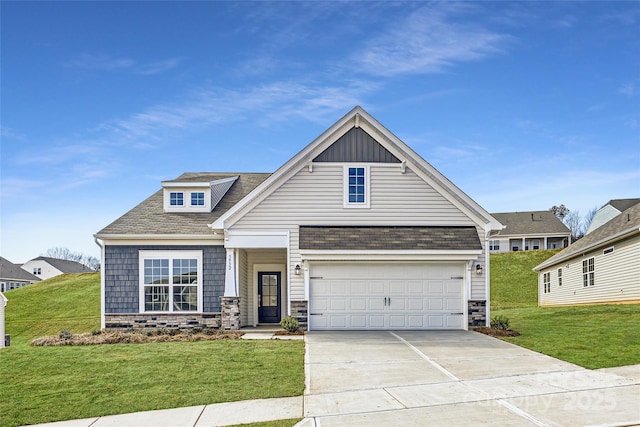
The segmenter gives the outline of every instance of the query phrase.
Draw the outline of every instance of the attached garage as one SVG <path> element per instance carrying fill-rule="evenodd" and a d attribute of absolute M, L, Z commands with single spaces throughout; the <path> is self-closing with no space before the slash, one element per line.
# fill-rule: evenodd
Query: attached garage
<path fill-rule="evenodd" d="M 461 263 L 311 263 L 310 268 L 309 330 L 369 329 L 465 329 L 466 317 L 464 283 L 465 264 Z"/>

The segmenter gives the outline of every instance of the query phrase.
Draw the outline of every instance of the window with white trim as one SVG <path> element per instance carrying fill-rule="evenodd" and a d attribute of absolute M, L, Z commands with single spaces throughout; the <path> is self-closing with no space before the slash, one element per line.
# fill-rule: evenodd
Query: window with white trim
<path fill-rule="evenodd" d="M 500 240 L 490 240 L 489 243 L 489 247 L 490 251 L 495 251 L 500 250 Z"/>
<path fill-rule="evenodd" d="M 583 273 L 583 287 L 595 286 L 594 285 L 595 261 L 593 257 L 582 261 Z"/>
<path fill-rule="evenodd" d="M 205 204 L 205 193 L 203 192 L 191 192 L 191 206 L 204 206 Z"/>
<path fill-rule="evenodd" d="M 367 208 L 370 206 L 369 199 L 369 165 L 349 165 L 344 167 L 344 207 L 358 207 Z"/>
<path fill-rule="evenodd" d="M 551 276 L 550 272 L 548 272 L 543 274 L 543 281 L 544 289 L 544 293 L 550 293 L 551 286 L 550 282 L 550 278 Z"/>
<path fill-rule="evenodd" d="M 202 251 L 140 251 L 139 255 L 140 269 L 140 312 L 195 312 L 202 311 Z"/>
<path fill-rule="evenodd" d="M 533 249 L 535 250 L 539 250 L 540 248 L 540 241 L 538 240 L 533 240 Z"/>
<path fill-rule="evenodd" d="M 562 286 L 562 268 L 559 268 L 557 271 L 558 286 Z"/>
<path fill-rule="evenodd" d="M 33 270 L 33 274 L 36 275 L 41 275 L 41 267 L 34 267 Z"/>
<path fill-rule="evenodd" d="M 183 192 L 170 192 L 170 205 L 173 206 L 183 206 L 184 204 L 184 196 Z"/>

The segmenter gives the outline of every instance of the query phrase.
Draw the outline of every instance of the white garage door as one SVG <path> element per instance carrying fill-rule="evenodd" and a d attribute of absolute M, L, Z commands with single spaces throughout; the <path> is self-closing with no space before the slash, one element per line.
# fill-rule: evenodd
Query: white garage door
<path fill-rule="evenodd" d="M 309 313 L 310 330 L 371 329 L 465 329 L 464 305 L 464 264 L 363 263 L 359 264 L 347 263 L 341 264 L 315 263 L 310 265 L 310 290 Z"/>

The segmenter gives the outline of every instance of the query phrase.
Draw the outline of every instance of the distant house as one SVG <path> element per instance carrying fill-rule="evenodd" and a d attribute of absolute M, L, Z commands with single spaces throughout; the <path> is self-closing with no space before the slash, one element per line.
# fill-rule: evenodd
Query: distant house
<path fill-rule="evenodd" d="M 23 270 L 20 266 L 11 262 L 4 258 L 0 257 L 0 292 L 6 292 L 6 291 L 19 288 L 41 280 L 40 278 Z"/>
<path fill-rule="evenodd" d="M 611 200 L 597 211 L 594 216 L 585 234 L 589 234 L 599 227 L 606 223 L 627 209 L 639 203 L 640 203 L 640 198 L 633 198 L 631 199 L 615 199 Z"/>
<path fill-rule="evenodd" d="M 491 253 L 515 251 L 563 248 L 571 244 L 571 232 L 562 221 L 555 216 L 551 211 L 527 211 L 521 212 L 494 213 L 490 214 L 506 228 L 491 236 L 489 242 L 489 249 Z"/>
<path fill-rule="evenodd" d="M 63 274 L 95 272 L 92 269 L 78 262 L 48 257 L 41 256 L 27 262 L 22 265 L 22 269 L 38 277 L 42 280 L 44 280 Z"/>
<path fill-rule="evenodd" d="M 534 268 L 539 276 L 539 306 L 545 306 L 615 302 L 640 302 L 640 204 L 635 204 L 568 247 Z"/>

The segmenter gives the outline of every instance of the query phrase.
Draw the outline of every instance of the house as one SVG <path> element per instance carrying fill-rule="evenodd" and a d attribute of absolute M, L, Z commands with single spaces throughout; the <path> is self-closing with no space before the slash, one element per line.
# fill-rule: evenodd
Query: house
<path fill-rule="evenodd" d="M 95 235 L 102 252 L 102 326 L 108 328 L 171 327 L 201 326 L 229 329 L 266 324 L 277 324 L 283 317 L 294 316 L 309 330 L 376 329 L 466 329 L 471 325 L 485 325 L 489 316 L 489 282 L 487 240 L 491 231 L 503 228 L 491 215 L 359 106 L 354 108 L 272 174 L 244 173 L 186 173 L 173 180 L 164 181 L 157 192 Z"/>
<path fill-rule="evenodd" d="M 93 272 L 95 271 L 78 262 L 48 257 L 40 256 L 29 261 L 22 265 L 22 269 L 44 280 L 63 274 L 84 273 Z"/>
<path fill-rule="evenodd" d="M 539 277 L 539 306 L 625 302 L 640 302 L 640 204 L 635 204 L 568 247 L 534 268 Z"/>
<path fill-rule="evenodd" d="M 506 227 L 490 237 L 489 248 L 491 253 L 514 251 L 563 248 L 571 244 L 571 231 L 550 211 L 527 211 L 521 212 L 494 213 L 490 214 L 498 221 Z"/>
<path fill-rule="evenodd" d="M 2 257 L 0 257 L 0 292 L 4 292 L 22 287 L 41 280 L 40 278 L 23 270 L 20 266 L 13 263 Z"/>
<path fill-rule="evenodd" d="M 617 216 L 623 211 L 639 203 L 640 203 L 640 198 L 630 199 L 615 199 L 611 200 L 597 211 L 593 217 L 585 234 L 588 234 L 607 222 Z"/>

